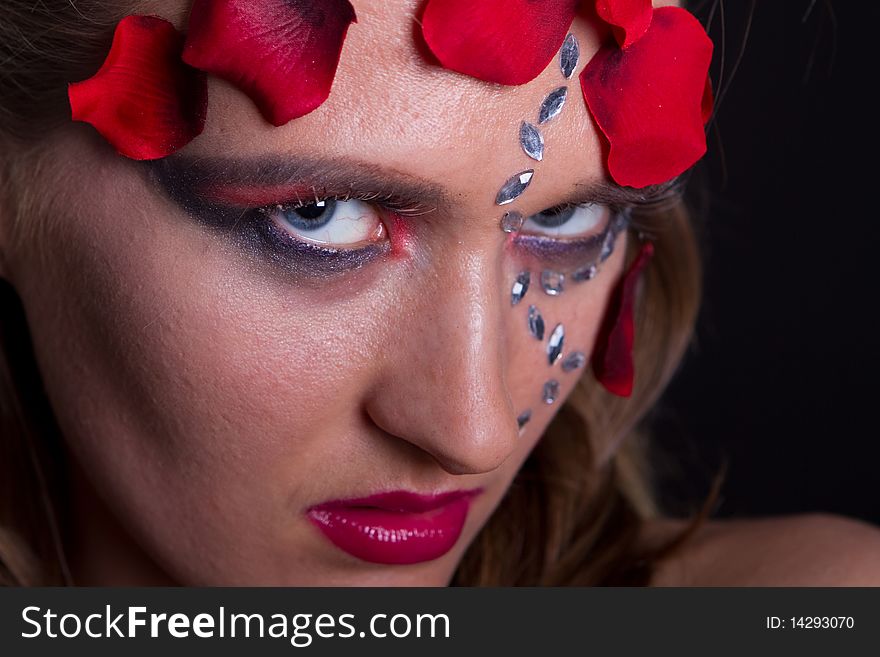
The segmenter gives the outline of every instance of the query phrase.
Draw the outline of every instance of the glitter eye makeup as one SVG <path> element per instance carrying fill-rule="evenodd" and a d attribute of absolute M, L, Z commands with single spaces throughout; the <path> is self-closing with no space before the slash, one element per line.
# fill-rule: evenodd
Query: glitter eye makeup
<path fill-rule="evenodd" d="M 190 160 L 176 156 L 147 164 L 149 177 L 159 190 L 200 224 L 227 234 L 244 250 L 255 253 L 304 279 L 339 275 L 359 269 L 395 251 L 392 228 L 401 226 L 401 216 L 422 214 L 431 210 L 424 202 L 433 203 L 440 200 L 439 190 L 423 183 L 403 181 L 399 186 L 403 193 L 394 194 L 370 166 L 349 163 L 348 167 L 333 161 L 312 161 L 300 160 L 239 162 L 227 160 Z M 344 177 L 338 172 L 347 170 L 351 173 Z"/>
<path fill-rule="evenodd" d="M 512 236 L 511 245 L 526 256 L 541 262 L 544 267 L 553 270 L 576 270 L 594 263 L 598 263 L 605 247 L 617 237 L 617 218 L 627 216 L 627 210 L 617 210 L 605 205 L 587 204 L 552 208 L 527 218 L 521 231 Z"/>
<path fill-rule="evenodd" d="M 393 256 L 405 252 L 412 232 L 407 217 L 417 217 L 455 204 L 439 184 L 351 159 L 261 158 L 240 161 L 221 158 L 188 158 L 177 155 L 143 165 L 158 190 L 202 225 L 230 234 L 238 245 L 306 279 L 338 275 L 361 268 L 385 256 Z M 536 271 L 573 271 L 597 261 L 613 242 L 608 229 L 613 223 L 621 190 L 592 186 L 582 197 L 598 199 L 590 202 L 560 204 L 521 220 L 523 229 L 509 236 L 509 245 L 520 253 L 538 260 Z"/>
<path fill-rule="evenodd" d="M 224 204 L 178 189 L 168 191 L 172 198 L 192 216 L 202 224 L 231 234 L 235 241 L 246 250 L 258 253 L 270 261 L 301 277 L 320 277 L 340 274 L 359 269 L 391 251 L 386 228 L 377 210 L 362 202 L 325 199 L 302 204 L 298 202 L 255 208 Z M 369 211 L 366 215 L 357 211 L 353 212 L 345 207 L 357 203 Z"/>

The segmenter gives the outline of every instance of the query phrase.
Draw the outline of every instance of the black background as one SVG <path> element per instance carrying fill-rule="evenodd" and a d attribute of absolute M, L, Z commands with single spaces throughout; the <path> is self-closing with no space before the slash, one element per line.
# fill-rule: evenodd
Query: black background
<path fill-rule="evenodd" d="M 750 33 L 738 73 L 730 78 L 743 39 L 752 2 L 739 0 L 725 2 L 726 81 L 713 78 L 728 90 L 721 102 L 707 160 L 688 188 L 689 194 L 707 188 L 712 200 L 703 220 L 706 286 L 697 342 L 653 418 L 661 479 L 669 507 L 683 514 L 706 495 L 711 478 L 726 461 L 727 475 L 715 516 L 829 511 L 880 522 L 880 437 L 876 419 L 880 406 L 880 348 L 877 341 L 878 259 L 880 240 L 876 207 L 880 113 L 876 101 L 880 40 L 880 4 L 872 2 L 832 2 L 804 0 L 757 0 Z M 720 65 L 722 24 L 719 6 L 710 28 Z M 692 10 L 706 20 L 711 6 L 692 4 Z"/>

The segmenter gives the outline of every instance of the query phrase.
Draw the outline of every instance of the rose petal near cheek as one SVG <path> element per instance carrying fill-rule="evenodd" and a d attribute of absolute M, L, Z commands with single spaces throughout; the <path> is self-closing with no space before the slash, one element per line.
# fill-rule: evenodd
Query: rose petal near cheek
<path fill-rule="evenodd" d="M 584 98 L 599 128 L 609 142 L 608 170 L 619 185 L 641 188 L 671 180 L 693 166 L 706 152 L 705 117 L 706 82 L 714 45 L 696 18 L 681 8 L 665 7 L 655 11 L 651 26 L 645 35 L 628 49 L 604 48 L 587 64 L 580 77 Z"/>
<path fill-rule="evenodd" d="M 90 79 L 69 85 L 68 93 L 73 120 L 90 123 L 121 154 L 134 160 L 151 160 L 163 158 L 182 148 L 203 131 L 207 107 L 207 82 L 204 74 L 185 65 L 180 58 L 184 37 L 167 21 L 153 16 L 127 16 L 117 25 L 111 49 L 100 70 Z"/>
<path fill-rule="evenodd" d="M 422 29 L 426 44 L 445 68 L 486 81 L 507 85 L 522 85 L 534 79 L 546 68 L 561 46 L 575 16 L 579 0 L 429 0 L 422 17 Z"/>
<path fill-rule="evenodd" d="M 611 393 L 623 397 L 629 397 L 632 393 L 635 372 L 632 356 L 635 330 L 634 323 L 634 305 L 639 277 L 654 255 L 654 245 L 647 241 L 641 248 L 637 256 L 612 293 L 603 323 L 599 331 L 591 359 L 591 363 L 597 380 Z"/>
<path fill-rule="evenodd" d="M 702 117 L 704 125 L 708 123 L 712 116 L 714 109 L 714 104 L 715 100 L 713 87 L 711 79 L 707 75 L 701 106 Z"/>
<path fill-rule="evenodd" d="M 267 121 L 277 127 L 317 109 L 329 96 L 349 26 L 356 21 L 355 11 L 349 0 L 268 0 L 257 2 L 245 2 L 233 0 L 195 0 L 191 11 L 188 34 L 183 57 L 188 64 L 228 81 L 251 97 Z"/>
<path fill-rule="evenodd" d="M 653 13 L 653 8 L 651 0 L 596 0 L 596 10 L 599 17 L 611 26 L 615 37 L 620 47 L 626 49 L 640 39 L 647 31 L 652 21 Z"/>

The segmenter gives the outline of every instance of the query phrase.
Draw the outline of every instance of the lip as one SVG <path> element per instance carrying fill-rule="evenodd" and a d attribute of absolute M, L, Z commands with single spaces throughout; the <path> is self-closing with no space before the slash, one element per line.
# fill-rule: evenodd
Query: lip
<path fill-rule="evenodd" d="M 434 560 L 449 552 L 460 537 L 472 499 L 481 493 L 482 489 L 450 492 L 436 495 L 426 495 L 405 491 L 391 491 L 366 497 L 331 501 L 311 507 L 306 514 L 309 519 L 336 547 L 357 558 L 367 562 L 394 565 L 414 564 Z"/>

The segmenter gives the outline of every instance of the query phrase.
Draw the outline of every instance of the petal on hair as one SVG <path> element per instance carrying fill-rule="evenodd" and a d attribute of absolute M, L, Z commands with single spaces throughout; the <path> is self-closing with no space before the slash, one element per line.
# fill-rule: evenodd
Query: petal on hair
<path fill-rule="evenodd" d="M 594 373 L 598 381 L 611 393 L 623 397 L 629 397 L 632 393 L 635 372 L 632 355 L 635 334 L 634 319 L 634 307 L 638 281 L 641 274 L 654 255 L 654 245 L 646 241 L 642 246 L 636 258 L 612 292 L 604 320 L 597 337 L 591 360 Z"/>
<path fill-rule="evenodd" d="M 694 165 L 706 152 L 705 118 L 709 104 L 705 88 L 714 45 L 696 18 L 681 8 L 665 7 L 655 10 L 651 27 L 639 41 L 625 50 L 604 47 L 586 66 L 580 77 L 585 100 L 598 126 L 609 142 L 608 170 L 613 179 L 621 185 L 639 188 L 668 181 Z"/>
<path fill-rule="evenodd" d="M 153 160 L 168 156 L 182 148 L 203 131 L 207 107 L 206 75 L 185 65 L 180 58 L 184 39 L 171 23 L 160 18 L 148 16 L 128 16 L 118 24 L 111 49 L 100 70 L 90 79 L 69 85 L 68 92 L 73 120 L 90 123 L 122 155 L 137 160 Z"/>
<path fill-rule="evenodd" d="M 522 85 L 534 79 L 546 68 L 560 48 L 575 16 L 579 0 L 428 0 L 422 19 L 423 35 L 429 48 L 445 68 L 486 81 L 507 85 Z"/>
<path fill-rule="evenodd" d="M 701 106 L 701 112 L 704 125 L 710 121 L 714 110 L 715 97 L 711 78 L 707 75 Z"/>
<path fill-rule="evenodd" d="M 329 96 L 348 29 L 357 17 L 349 0 L 263 0 L 259 2 L 244 2 L 233 0 L 195 0 L 190 14 L 189 31 L 183 57 L 188 64 L 228 81 L 250 97 L 266 119 L 276 127 L 317 109 Z"/>
<path fill-rule="evenodd" d="M 653 9 L 651 0 L 596 0 L 596 10 L 599 17 L 611 26 L 615 37 L 620 47 L 626 49 L 641 38 L 647 31 L 652 21 Z"/>

